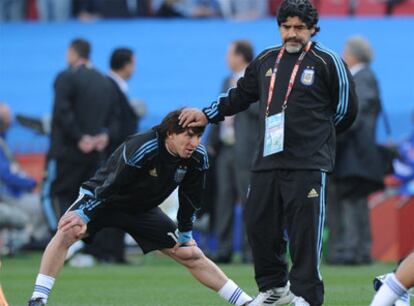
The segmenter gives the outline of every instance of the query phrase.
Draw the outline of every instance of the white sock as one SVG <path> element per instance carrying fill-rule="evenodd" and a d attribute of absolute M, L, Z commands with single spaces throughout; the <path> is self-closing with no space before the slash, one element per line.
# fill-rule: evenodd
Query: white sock
<path fill-rule="evenodd" d="M 383 284 L 378 291 L 374 297 L 373 302 L 372 300 L 371 306 L 390 306 L 402 296 L 407 293 L 407 289 L 401 284 L 395 276 L 395 274 L 390 274 L 385 280 Z"/>
<path fill-rule="evenodd" d="M 218 294 L 232 305 L 241 306 L 248 302 L 249 301 L 253 299 L 248 295 L 239 287 L 231 280 L 229 279 L 225 284 L 218 292 Z"/>
<path fill-rule="evenodd" d="M 48 297 L 53 286 L 55 281 L 55 278 L 45 275 L 39 273 L 36 279 L 36 281 L 34 291 L 32 295 L 32 298 L 42 298 L 44 302 L 47 302 Z"/>

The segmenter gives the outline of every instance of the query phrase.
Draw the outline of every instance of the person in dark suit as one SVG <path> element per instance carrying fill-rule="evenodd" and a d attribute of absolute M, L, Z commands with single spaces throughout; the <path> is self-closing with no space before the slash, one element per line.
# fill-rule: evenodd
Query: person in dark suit
<path fill-rule="evenodd" d="M 382 188 L 383 176 L 381 169 L 381 158 L 377 149 L 375 138 L 377 118 L 381 109 L 380 95 L 378 83 L 370 66 L 373 56 L 372 50 L 367 40 L 361 37 L 352 37 L 346 42 L 343 56 L 355 81 L 355 88 L 359 103 L 359 108 L 356 120 L 350 129 L 337 137 L 336 167 L 333 176 L 333 187 L 330 191 L 331 202 L 328 208 L 328 215 L 327 220 L 330 233 L 328 244 L 328 263 L 337 264 L 365 264 L 371 262 L 371 237 L 367 196 L 372 192 Z M 342 223 L 337 221 L 342 219 Z"/>
<path fill-rule="evenodd" d="M 127 81 L 132 77 L 135 69 L 135 59 L 133 51 L 128 48 L 117 48 L 112 53 L 110 59 L 110 70 L 108 77 L 114 97 L 113 102 L 119 113 L 118 134 L 110 142 L 108 146 L 107 157 L 129 136 L 136 133 L 138 129 L 139 116 L 130 102 L 128 96 L 128 85 Z M 92 244 L 86 246 L 85 252 L 94 256 L 97 260 L 101 262 L 122 264 L 127 262 L 125 252 L 124 231 L 114 228 L 105 228 L 96 235 Z"/>
<path fill-rule="evenodd" d="M 134 106 L 133 107 L 128 96 L 128 86 L 127 82 L 132 76 L 135 70 L 135 57 L 133 51 L 128 48 L 118 48 L 113 51 L 110 60 L 110 66 L 111 70 L 109 73 L 109 78 L 116 97 L 116 103 L 120 110 L 119 134 L 117 138 L 113 143 L 116 147 L 124 141 L 126 137 L 137 132 L 138 131 L 139 117 L 140 117 Z"/>
<path fill-rule="evenodd" d="M 112 91 L 108 79 L 101 73 L 91 66 L 89 58 L 91 47 L 89 41 L 79 38 L 72 41 L 67 50 L 67 60 L 69 67 L 60 73 L 54 83 L 54 92 L 55 96 L 53 108 L 50 145 L 48 156 L 46 179 L 43 185 L 43 201 L 49 226 L 52 230 L 56 229 L 58 219 L 67 209 L 69 205 L 76 197 L 78 192 L 77 186 L 95 172 L 99 165 L 110 139 L 114 138 L 118 133 L 118 112 L 112 102 Z"/>
<path fill-rule="evenodd" d="M 246 200 L 250 177 L 250 169 L 256 144 L 257 132 L 259 121 L 259 108 L 257 104 L 252 104 L 248 110 L 231 117 L 227 117 L 226 120 L 219 125 L 212 125 L 208 139 L 208 148 L 209 152 L 216 156 L 216 165 L 217 201 L 215 207 L 215 229 L 218 239 L 218 249 L 214 261 L 222 263 L 228 263 L 232 260 L 233 243 L 234 205 L 239 202 L 243 205 Z M 229 67 L 233 74 L 226 78 L 223 83 L 222 92 L 226 92 L 230 88 L 235 87 L 238 79 L 244 75 L 245 69 L 253 58 L 253 49 L 249 41 L 241 40 L 236 40 L 230 44 L 227 54 L 227 62 Z M 251 262 L 251 253 L 243 228 L 242 231 L 242 262 Z"/>
<path fill-rule="evenodd" d="M 42 204 L 51 232 L 56 231 L 58 219 L 63 215 L 78 195 L 78 186 L 84 181 L 94 174 L 106 156 L 106 150 L 110 141 L 118 136 L 119 112 L 113 102 L 113 93 L 110 82 L 102 73 L 91 66 L 89 58 L 91 48 L 90 43 L 80 37 L 72 41 L 67 50 L 67 60 L 69 67 L 57 75 L 54 85 L 54 92 L 55 96 L 53 110 L 50 142 L 50 146 L 47 156 L 47 166 L 42 189 Z"/>

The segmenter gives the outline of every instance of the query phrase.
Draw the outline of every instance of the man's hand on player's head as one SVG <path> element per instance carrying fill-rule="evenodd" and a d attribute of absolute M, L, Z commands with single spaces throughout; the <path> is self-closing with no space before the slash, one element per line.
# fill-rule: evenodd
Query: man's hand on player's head
<path fill-rule="evenodd" d="M 179 117 L 179 124 L 185 128 L 186 127 L 197 127 L 204 126 L 208 124 L 208 120 L 206 116 L 200 109 L 194 108 L 184 108 L 181 112 L 180 116 Z"/>

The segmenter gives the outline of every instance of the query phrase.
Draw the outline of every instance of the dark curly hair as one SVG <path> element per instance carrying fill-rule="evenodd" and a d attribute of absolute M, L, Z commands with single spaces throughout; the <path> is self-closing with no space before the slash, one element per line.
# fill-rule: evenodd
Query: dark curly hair
<path fill-rule="evenodd" d="M 182 127 L 179 123 L 179 116 L 184 108 L 181 108 L 176 110 L 172 111 L 165 116 L 160 124 L 153 127 L 153 129 L 157 130 L 161 138 L 164 139 L 168 136 L 169 133 L 176 134 L 180 134 L 185 132 L 190 131 L 195 134 L 200 136 L 204 133 L 205 127 Z"/>
<path fill-rule="evenodd" d="M 288 17 L 298 17 L 307 25 L 308 29 L 315 27 L 315 32 L 312 36 L 321 30 L 317 25 L 319 18 L 317 10 L 309 0 L 284 0 L 280 5 L 277 12 L 277 21 L 279 26 L 286 21 Z"/>

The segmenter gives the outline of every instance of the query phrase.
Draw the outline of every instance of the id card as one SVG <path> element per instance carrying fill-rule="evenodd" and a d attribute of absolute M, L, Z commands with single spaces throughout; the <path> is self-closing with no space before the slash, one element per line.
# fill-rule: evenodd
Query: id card
<path fill-rule="evenodd" d="M 282 112 L 277 114 L 270 116 L 266 118 L 265 127 L 264 147 L 263 156 L 267 156 L 273 154 L 283 151 L 284 147 L 284 112 Z"/>

